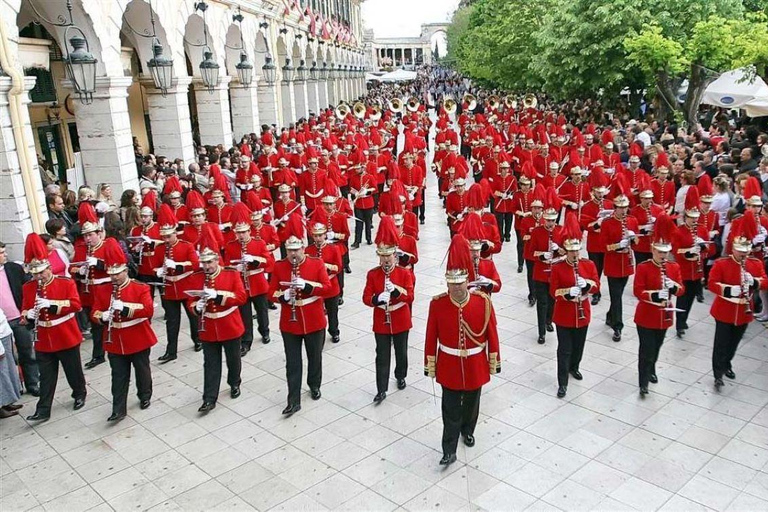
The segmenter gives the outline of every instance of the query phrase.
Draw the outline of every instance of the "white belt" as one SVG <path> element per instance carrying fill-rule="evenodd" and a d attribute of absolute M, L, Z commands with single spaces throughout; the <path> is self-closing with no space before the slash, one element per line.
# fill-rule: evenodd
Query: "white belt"
<path fill-rule="evenodd" d="M 168 275 L 165 277 L 166 281 L 171 282 L 177 282 L 193 273 L 192 271 L 188 271 L 181 274 L 175 275 Z"/>
<path fill-rule="evenodd" d="M 397 310 L 405 306 L 407 304 L 403 302 L 399 302 L 399 303 L 394 304 L 387 307 L 386 305 L 382 305 L 376 306 L 382 309 L 386 309 L 387 311 L 392 312 Z"/>
<path fill-rule="evenodd" d="M 37 323 L 38 327 L 50 328 L 54 327 L 63 323 L 75 317 L 75 313 L 70 313 L 64 316 L 48 321 L 42 321 L 38 320 Z"/>
<path fill-rule="evenodd" d="M 300 299 L 295 301 L 295 305 L 298 306 L 303 306 L 308 305 L 321 299 L 320 298 L 319 296 L 312 296 L 305 299 Z"/>
<path fill-rule="evenodd" d="M 250 276 L 257 275 L 263 273 L 264 269 L 260 268 L 258 269 L 247 271 L 246 275 L 250 277 Z"/>
<path fill-rule="evenodd" d="M 485 345 L 478 346 L 468 349 L 457 349 L 445 346 L 440 343 L 439 348 L 440 350 L 450 355 L 458 357 L 466 357 L 478 354 L 485 350 Z"/>
<path fill-rule="evenodd" d="M 204 315 L 206 318 L 217 319 L 225 317 L 235 312 L 239 308 L 235 307 L 232 307 L 225 310 L 218 312 L 205 312 Z"/>
<path fill-rule="evenodd" d="M 101 278 L 89 280 L 91 285 L 96 285 L 103 284 L 111 282 L 111 278 L 109 277 L 104 277 L 106 278 Z"/>
<path fill-rule="evenodd" d="M 121 329 L 128 328 L 149 320 L 148 318 L 138 318 L 120 322 L 112 322 L 111 324 L 113 329 Z"/>

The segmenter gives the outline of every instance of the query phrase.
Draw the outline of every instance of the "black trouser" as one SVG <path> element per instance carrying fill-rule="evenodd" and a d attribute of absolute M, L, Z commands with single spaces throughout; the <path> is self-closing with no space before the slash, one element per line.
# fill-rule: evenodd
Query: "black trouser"
<path fill-rule="evenodd" d="M 152 395 L 152 380 L 150 362 L 150 347 L 144 350 L 133 354 L 125 355 L 114 354 L 110 353 L 108 357 L 111 368 L 113 405 L 112 412 L 116 414 L 127 414 L 127 399 L 129 388 L 131 372 L 131 366 L 133 366 L 136 378 L 137 394 L 140 401 L 150 400 Z"/>
<path fill-rule="evenodd" d="M 338 307 L 339 295 L 325 299 L 324 300 L 325 309 L 328 321 L 328 333 L 332 336 L 338 336 L 339 334 Z"/>
<path fill-rule="evenodd" d="M 103 323 L 90 321 L 90 330 L 92 337 L 93 348 L 92 349 L 92 359 L 104 358 L 103 342 L 102 337 L 104 332 Z M 88 318 L 90 319 L 92 308 L 90 307 L 83 307 L 83 311 L 85 311 Z"/>
<path fill-rule="evenodd" d="M 534 262 L 529 260 L 525 260 L 526 272 L 527 276 L 528 292 L 528 298 L 529 300 L 535 297 L 534 285 L 533 276 L 533 272 Z"/>
<path fill-rule="evenodd" d="M 635 265 L 639 265 L 641 263 L 648 260 L 652 258 L 652 253 L 648 252 L 641 252 L 635 251 L 634 253 Z"/>
<path fill-rule="evenodd" d="M 270 332 L 269 327 L 269 312 L 267 294 L 263 294 L 251 297 L 239 308 L 245 331 L 242 337 L 241 342 L 242 346 L 249 348 L 252 346 L 254 336 L 253 329 L 253 323 L 252 304 L 256 311 L 258 331 L 262 338 L 269 336 Z"/>
<path fill-rule="evenodd" d="M 639 387 L 647 387 L 649 382 L 650 376 L 656 374 L 656 369 L 655 365 L 657 361 L 660 349 L 663 343 L 667 329 L 654 329 L 637 326 L 639 340 L 638 367 Z"/>
<path fill-rule="evenodd" d="M 173 355 L 177 355 L 178 347 L 178 340 L 180 328 L 181 316 L 181 310 L 184 310 L 189 321 L 191 336 L 194 343 L 199 343 L 198 329 L 199 321 L 199 317 L 194 316 L 190 310 L 184 306 L 183 301 L 162 299 L 162 306 L 165 312 L 166 324 L 166 333 L 167 343 L 166 354 Z"/>
<path fill-rule="evenodd" d="M 556 326 L 558 342 L 557 353 L 557 377 L 559 386 L 567 386 L 568 384 L 570 371 L 578 371 L 583 354 L 588 327 L 586 324 L 585 326 L 577 328 Z"/>
<path fill-rule="evenodd" d="M 508 237 L 511 237 L 511 233 L 513 218 L 514 215 L 511 212 L 505 213 L 496 212 L 495 215 L 500 235 L 501 235 L 504 240 Z"/>
<path fill-rule="evenodd" d="M 349 185 L 343 185 L 345 186 L 341 186 L 340 189 L 341 196 L 345 198 L 349 197 L 350 192 L 350 188 Z"/>
<path fill-rule="evenodd" d="M 373 213 L 375 211 L 371 208 L 364 209 L 356 208 L 355 207 L 354 212 L 356 218 L 361 220 L 364 222 L 355 222 L 355 235 L 354 244 L 360 244 L 361 242 L 363 231 L 363 227 L 365 227 L 365 237 L 367 242 L 371 242 L 372 238 L 371 237 Z"/>
<path fill-rule="evenodd" d="M 715 378 L 721 378 L 725 372 L 732 369 L 731 362 L 736 352 L 738 346 L 749 324 L 747 323 L 739 325 L 717 321 L 716 326 L 712 358 L 713 373 Z"/>
<path fill-rule="evenodd" d="M 287 251 L 285 247 L 285 242 L 281 242 L 279 248 L 280 255 L 281 259 L 285 259 L 287 255 Z"/>
<path fill-rule="evenodd" d="M 467 391 L 455 390 L 442 386 L 442 412 L 443 426 L 442 447 L 444 455 L 455 454 L 460 434 L 465 436 L 473 435 L 479 415 L 479 407 L 481 388 Z"/>
<path fill-rule="evenodd" d="M 300 404 L 301 398 L 301 385 L 303 368 L 301 350 L 303 341 L 305 346 L 308 362 L 307 383 L 310 389 L 319 389 L 322 381 L 322 352 L 325 340 L 324 330 L 320 329 L 304 335 L 300 335 L 282 332 L 286 359 L 286 379 L 288 383 L 288 405 L 295 405 Z"/>
<path fill-rule="evenodd" d="M 605 253 L 601 252 L 588 252 L 588 259 L 594 263 L 597 270 L 598 280 L 601 280 L 603 274 L 604 264 L 604 259 Z M 601 293 L 597 292 L 599 293 L 594 294 L 598 299 L 601 298 Z"/>
<path fill-rule="evenodd" d="M 606 316 L 606 324 L 615 330 L 621 331 L 623 328 L 623 312 L 622 295 L 625 287 L 628 281 L 628 277 L 607 277 L 610 300 L 610 306 Z"/>
<path fill-rule="evenodd" d="M 8 321 L 12 331 L 18 355 L 18 363 L 22 369 L 25 387 L 28 390 L 32 388 L 38 388 L 40 384 L 40 373 L 37 361 L 31 332 L 26 325 L 21 325 L 20 318 Z"/>
<path fill-rule="evenodd" d="M 683 282 L 684 286 L 684 294 L 677 299 L 676 307 L 681 310 L 676 313 L 676 330 L 688 329 L 687 320 L 691 309 L 696 297 L 702 290 L 702 284 L 700 279 L 694 280 L 686 280 Z"/>
<path fill-rule="evenodd" d="M 37 352 L 37 361 L 40 372 L 40 397 L 36 407 L 36 412 L 43 416 L 50 416 L 52 404 L 57 384 L 59 364 L 60 361 L 69 385 L 72 390 L 72 399 L 86 398 L 86 384 L 81 363 L 79 344 L 75 347 L 55 352 Z"/>
<path fill-rule="evenodd" d="M 546 325 L 552 323 L 552 319 L 554 308 L 554 299 L 550 297 L 549 288 L 549 283 L 533 280 L 534 293 L 536 298 L 536 305 L 538 329 L 539 336 L 544 336 L 546 331 L 545 330 Z"/>
<path fill-rule="evenodd" d="M 139 274 L 135 277 L 137 281 L 147 284 L 150 283 L 157 282 L 156 276 L 152 275 L 147 275 Z M 155 292 L 156 286 L 150 285 L 150 293 L 153 301 L 155 297 Z M 161 298 L 162 296 L 162 290 L 161 292 Z"/>
<path fill-rule="evenodd" d="M 384 190 L 384 184 L 380 182 L 377 186 L 378 193 L 374 195 L 373 200 L 374 198 L 374 207 L 373 209 L 377 212 L 378 212 L 379 206 L 379 201 L 380 197 Z"/>
<path fill-rule="evenodd" d="M 344 269 L 349 263 L 346 253 L 342 258 L 342 267 L 336 276 L 339 284 L 339 299 L 343 298 L 344 289 L 345 273 Z"/>
<path fill-rule="evenodd" d="M 240 385 L 241 381 L 241 371 L 240 338 L 235 338 L 221 342 L 210 342 L 202 341 L 204 361 L 204 380 L 203 401 L 216 403 L 218 396 L 221 382 L 222 366 L 222 347 L 226 358 L 226 363 L 228 372 L 227 377 L 227 384 L 231 387 Z"/>
<path fill-rule="evenodd" d="M 521 267 L 523 266 L 524 258 L 523 254 L 524 250 L 524 245 L 523 236 L 521 232 L 516 230 L 515 232 L 516 238 L 517 262 L 518 266 Z"/>
<path fill-rule="evenodd" d="M 422 187 L 419 193 L 421 197 L 421 204 L 413 209 L 413 212 L 418 215 L 420 221 L 425 221 L 425 212 L 426 200 L 425 187 Z"/>
<path fill-rule="evenodd" d="M 394 374 L 396 379 L 405 379 L 407 375 L 408 358 L 407 355 L 409 330 L 394 334 L 374 334 L 376 345 L 376 357 L 375 361 L 377 390 L 379 393 L 388 391 L 392 347 L 394 344 L 395 360 L 395 370 Z"/>

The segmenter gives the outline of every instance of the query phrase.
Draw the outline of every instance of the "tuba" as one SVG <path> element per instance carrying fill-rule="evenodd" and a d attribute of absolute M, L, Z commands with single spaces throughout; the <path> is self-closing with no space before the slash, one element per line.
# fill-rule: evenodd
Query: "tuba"
<path fill-rule="evenodd" d="M 493 110 L 497 110 L 501 103 L 499 96 L 496 95 L 492 95 L 488 97 L 488 106 Z"/>
<path fill-rule="evenodd" d="M 353 112 L 355 117 L 359 119 L 363 119 L 365 117 L 366 113 L 366 107 L 363 103 L 358 101 L 354 105 L 352 109 Z"/>
<path fill-rule="evenodd" d="M 516 109 L 517 107 L 517 100 L 512 95 L 508 95 L 504 97 L 503 101 L 506 107 L 512 109 Z"/>
<path fill-rule="evenodd" d="M 535 95 L 531 93 L 527 93 L 523 100 L 523 105 L 526 109 L 527 108 L 535 109 L 538 105 L 538 101 Z"/>
<path fill-rule="evenodd" d="M 451 98 L 450 98 L 443 100 L 443 107 L 448 115 L 453 114 L 456 112 L 457 108 L 457 104 L 455 100 Z"/>
<path fill-rule="evenodd" d="M 463 98 L 463 102 L 468 104 L 467 109 L 468 110 L 472 111 L 476 109 L 477 105 L 477 101 L 476 97 L 472 94 L 468 93 L 466 93 Z"/>
<path fill-rule="evenodd" d="M 347 115 L 348 115 L 350 111 L 350 107 L 345 103 L 344 104 L 343 102 L 339 104 L 335 110 L 336 117 L 341 120 L 345 119 Z"/>
<path fill-rule="evenodd" d="M 370 116 L 370 120 L 377 122 L 382 116 L 382 111 L 380 106 L 376 105 L 372 107 L 372 112 Z"/>
<path fill-rule="evenodd" d="M 389 105 L 390 110 L 394 112 L 394 113 L 398 113 L 403 111 L 403 105 L 404 107 L 403 101 L 399 98 L 395 98 L 390 101 L 388 107 Z"/>
<path fill-rule="evenodd" d="M 411 96 L 407 101 L 406 108 L 411 112 L 416 112 L 420 106 L 420 102 L 418 100 L 415 96 Z"/>

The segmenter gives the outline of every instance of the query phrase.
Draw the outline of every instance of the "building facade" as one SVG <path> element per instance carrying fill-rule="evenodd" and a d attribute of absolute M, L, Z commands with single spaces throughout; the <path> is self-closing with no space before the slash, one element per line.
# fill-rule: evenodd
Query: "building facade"
<path fill-rule="evenodd" d="M 373 71 L 390 71 L 396 69 L 412 70 L 423 64 L 433 64 L 435 60 L 435 34 L 444 34 L 449 24 L 445 23 L 429 23 L 421 25 L 421 31 L 419 37 L 376 38 L 372 30 L 366 31 L 364 35 L 364 49 Z"/>
<path fill-rule="evenodd" d="M 64 183 L 72 180 L 72 169 L 81 168 L 87 185 L 109 184 L 118 198 L 123 190 L 139 186 L 134 148 L 172 159 L 181 158 L 186 165 L 195 160 L 194 143 L 230 145 L 244 134 L 260 132 L 262 123 L 281 127 L 322 108 L 363 95 L 366 56 L 362 49 L 361 0 L 127 0 L 0 0 L 0 239 L 6 243 L 12 259 L 21 259 L 23 240 L 30 231 L 41 232 L 47 218 L 39 162 Z M 64 58 L 73 48 L 69 41 L 74 30 L 60 25 L 68 23 L 67 6 L 71 6 L 71 19 L 87 40 L 89 50 L 96 59 L 96 89 L 89 104 L 80 101 L 65 73 Z M 166 91 L 156 89 L 149 66 L 155 40 L 161 44 L 164 56 L 172 59 L 172 82 Z M 218 66 L 218 76 L 213 85 L 205 83 L 201 68 L 205 50 Z M 251 84 L 246 88 L 240 81 L 237 67 L 243 51 L 253 67 Z"/>

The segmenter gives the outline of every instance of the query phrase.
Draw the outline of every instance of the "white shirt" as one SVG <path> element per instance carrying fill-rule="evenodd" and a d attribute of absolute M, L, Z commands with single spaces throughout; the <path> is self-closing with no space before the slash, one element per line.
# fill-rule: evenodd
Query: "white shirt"
<path fill-rule="evenodd" d="M 636 135 L 636 139 L 637 139 L 643 142 L 644 146 L 644 148 L 647 148 L 652 144 L 650 135 L 646 132 L 645 131 L 641 131 L 640 133 Z"/>
<path fill-rule="evenodd" d="M 12 331 L 8 321 L 2 309 L 0 309 L 0 338 L 4 338 L 8 336 L 12 335 Z M 0 349 L 2 349 L 2 353 L 0 355 L 4 353 L 4 347 L 2 347 L 2 343 L 0 343 Z"/>
<path fill-rule="evenodd" d="M 717 192 L 714 196 L 711 205 L 711 210 L 715 212 L 718 216 L 720 226 L 725 226 L 726 219 L 728 210 L 731 206 L 731 198 L 728 192 Z"/>

